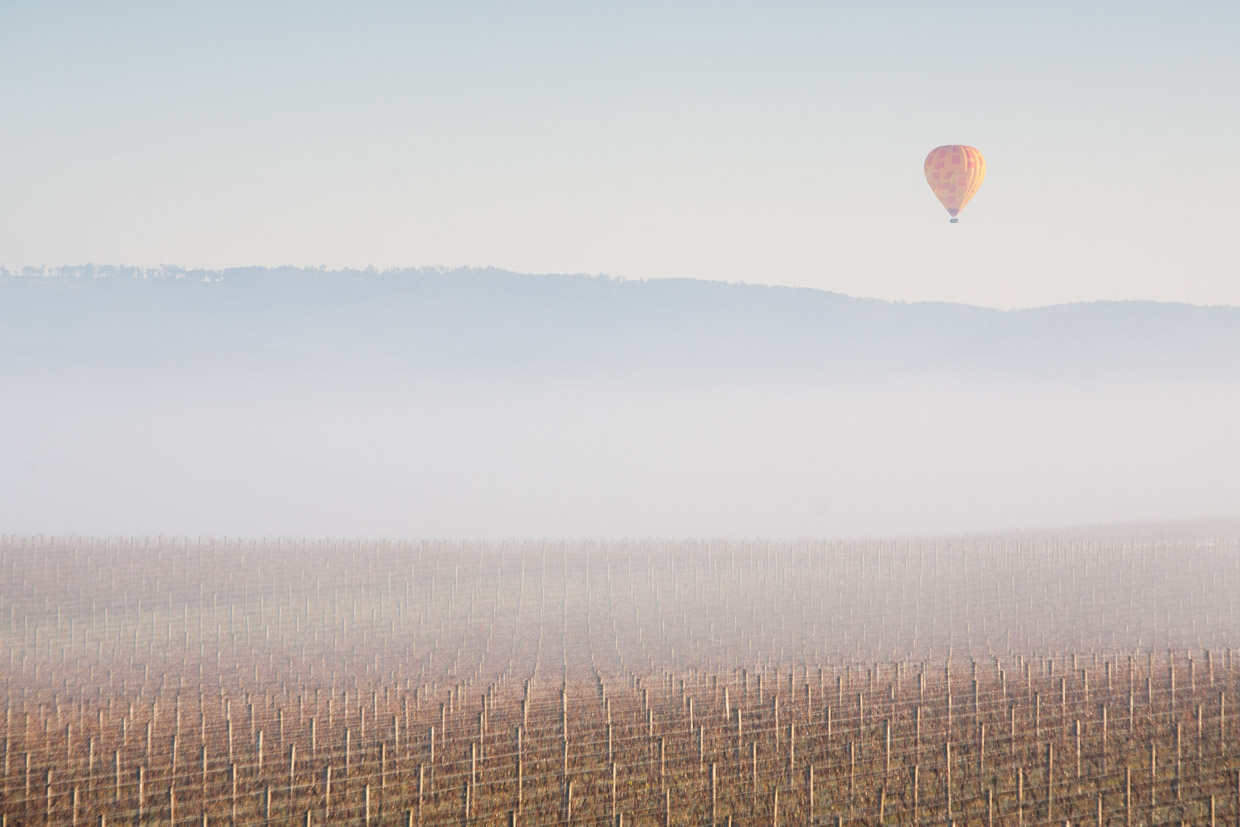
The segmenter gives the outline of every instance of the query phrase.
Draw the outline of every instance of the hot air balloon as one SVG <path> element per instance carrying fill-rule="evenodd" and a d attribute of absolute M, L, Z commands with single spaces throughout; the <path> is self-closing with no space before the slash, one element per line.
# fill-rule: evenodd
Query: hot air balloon
<path fill-rule="evenodd" d="M 946 145 L 935 148 L 927 155 L 924 165 L 925 176 L 932 190 L 951 216 L 950 223 L 958 223 L 957 215 L 969 202 L 977 192 L 985 178 L 986 166 L 985 159 L 975 147 L 962 145 Z"/>

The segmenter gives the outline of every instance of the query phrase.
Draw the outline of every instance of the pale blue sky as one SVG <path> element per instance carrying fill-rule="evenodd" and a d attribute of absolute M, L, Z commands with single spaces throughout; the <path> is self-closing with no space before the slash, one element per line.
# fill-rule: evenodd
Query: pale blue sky
<path fill-rule="evenodd" d="M 0 1 L 0 265 L 71 263 L 348 266 L 489 265 L 530 272 L 601 272 L 633 278 L 681 276 L 803 285 L 891 299 L 945 299 L 1006 307 L 1098 298 L 1141 298 L 1239 304 L 1240 168 L 1240 2 L 549 3 L 17 3 Z M 924 154 L 941 143 L 973 143 L 988 157 L 988 181 L 953 227 L 920 174 Z"/>

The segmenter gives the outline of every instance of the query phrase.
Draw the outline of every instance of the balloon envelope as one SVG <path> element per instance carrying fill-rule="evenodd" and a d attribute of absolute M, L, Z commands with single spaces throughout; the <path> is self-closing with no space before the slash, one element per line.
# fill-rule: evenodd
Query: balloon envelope
<path fill-rule="evenodd" d="M 962 145 L 946 145 L 935 148 L 927 155 L 924 165 L 926 179 L 936 196 L 954 219 L 969 202 L 979 189 L 985 176 L 986 164 L 983 155 L 974 147 Z"/>

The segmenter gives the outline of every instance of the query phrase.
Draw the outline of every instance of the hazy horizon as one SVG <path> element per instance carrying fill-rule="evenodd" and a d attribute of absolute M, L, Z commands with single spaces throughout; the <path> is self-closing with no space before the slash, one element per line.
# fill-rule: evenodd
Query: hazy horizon
<path fill-rule="evenodd" d="M 418 273 L 497 272 L 539 278 L 596 278 L 627 282 L 671 282 L 682 281 L 743 287 L 769 287 L 805 290 L 891 304 L 944 304 L 1004 312 L 1016 312 L 1056 308 L 1065 306 L 1116 303 L 1178 305 L 1206 308 L 1240 308 L 1240 298 L 1233 302 L 1179 301 L 1131 297 L 1109 298 L 1105 297 L 1055 302 L 1048 304 L 1002 306 L 975 302 L 924 298 L 906 299 L 840 291 L 825 287 L 784 282 L 670 275 L 641 277 L 630 277 L 620 273 L 598 272 L 543 272 L 516 270 L 493 264 L 475 265 L 395 265 L 382 268 L 358 264 L 329 268 L 325 265 L 265 265 L 239 264 L 226 267 L 212 268 L 163 263 L 150 265 L 87 262 L 83 263 L 33 264 L 9 268 L 0 260 L 0 277 L 27 278 L 119 278 L 173 280 L 183 279 L 206 280 L 231 274 L 296 272 L 310 274 L 352 274 L 386 276 Z"/>

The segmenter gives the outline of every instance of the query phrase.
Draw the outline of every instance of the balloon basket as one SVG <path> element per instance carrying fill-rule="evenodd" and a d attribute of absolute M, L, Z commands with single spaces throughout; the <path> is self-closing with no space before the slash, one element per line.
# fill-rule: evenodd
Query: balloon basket
<path fill-rule="evenodd" d="M 956 218 L 951 218 L 949 222 L 949 223 L 954 224 L 958 223 L 958 219 Z"/>

